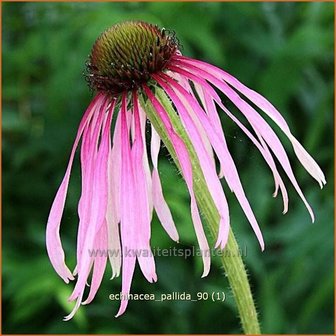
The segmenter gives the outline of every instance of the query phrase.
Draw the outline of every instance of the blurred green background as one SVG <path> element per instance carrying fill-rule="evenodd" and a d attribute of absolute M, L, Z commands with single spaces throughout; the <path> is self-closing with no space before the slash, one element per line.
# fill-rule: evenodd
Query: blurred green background
<path fill-rule="evenodd" d="M 200 278 L 202 268 L 200 258 L 164 257 L 156 258 L 159 281 L 149 285 L 137 269 L 132 288 L 133 293 L 208 292 L 225 290 L 228 298 L 224 303 L 202 302 L 130 302 L 126 314 L 115 320 L 118 303 L 109 301 L 108 294 L 120 292 L 120 279 L 109 281 L 109 267 L 96 299 L 88 306 L 82 307 L 74 319 L 64 323 L 61 318 L 73 308 L 66 300 L 73 286 L 64 284 L 51 267 L 45 251 L 45 227 L 49 209 L 64 173 L 78 123 L 92 96 L 83 78 L 84 65 L 94 40 L 104 29 L 117 22 L 130 19 L 142 19 L 176 31 L 183 46 L 183 53 L 218 65 L 267 97 L 282 111 L 294 133 L 321 165 L 329 182 L 322 191 L 295 159 L 291 146 L 283 137 L 299 181 L 316 214 L 316 222 L 312 224 L 302 202 L 289 184 L 290 207 L 288 215 L 282 216 L 282 198 L 272 199 L 273 179 L 261 156 L 241 131 L 227 119 L 223 118 L 227 139 L 247 193 L 265 236 L 266 250 L 262 253 L 251 229 L 234 197 L 229 193 L 232 225 L 241 247 L 247 250 L 245 258 L 263 333 L 333 333 L 333 235 L 333 72 L 334 66 L 333 3 L 72 3 L 3 3 L 3 113 L 2 118 L 3 142 L 3 333 L 241 333 L 234 303 L 218 260 L 213 258 L 212 270 L 207 278 Z M 189 249 L 196 243 L 189 212 L 189 197 L 164 149 L 161 153 L 160 170 L 165 194 L 174 216 L 181 238 L 178 247 Z M 80 176 L 77 158 L 71 181 L 61 232 L 69 265 L 74 266 L 78 198 L 80 191 Z M 152 224 L 152 246 L 174 247 L 155 217 Z"/>

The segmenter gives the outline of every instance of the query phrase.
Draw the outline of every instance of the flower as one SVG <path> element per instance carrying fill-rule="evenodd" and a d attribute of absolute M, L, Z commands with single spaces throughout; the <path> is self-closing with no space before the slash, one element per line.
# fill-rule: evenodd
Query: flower
<path fill-rule="evenodd" d="M 284 213 L 288 210 L 288 197 L 286 189 L 273 157 L 277 159 L 307 208 L 314 222 L 314 215 L 297 182 L 284 147 L 272 128 L 248 101 L 252 103 L 270 117 L 289 139 L 297 157 L 305 169 L 322 187 L 326 182 L 323 173 L 317 164 L 293 135 L 284 119 L 274 106 L 258 93 L 250 89 L 226 72 L 210 64 L 184 56 L 180 53 L 178 41 L 173 33 L 141 21 L 131 21 L 115 25 L 101 34 L 94 44 L 87 66 L 87 80 L 91 88 L 97 92 L 81 120 L 66 172 L 52 205 L 47 225 L 46 238 L 48 255 L 55 270 L 66 283 L 77 275 L 76 285 L 69 300 L 77 300 L 74 309 L 65 319 L 71 319 L 80 305 L 90 303 L 95 296 L 102 280 L 108 257 L 112 268 L 112 278 L 118 276 L 122 268 L 122 294 L 127 297 L 137 260 L 145 277 L 150 283 L 157 280 L 153 254 L 125 253 L 125 248 L 131 251 L 150 251 L 151 221 L 153 208 L 167 233 L 176 242 L 179 238 L 170 210 L 164 198 L 158 171 L 158 156 L 160 148 L 160 130 L 151 125 L 150 156 L 146 147 L 145 130 L 150 106 L 161 129 L 165 131 L 179 165 L 190 195 L 192 219 L 201 251 L 210 251 L 201 220 L 194 189 L 193 162 L 186 144 L 186 139 L 191 142 L 202 170 L 207 187 L 219 215 L 217 247 L 223 249 L 227 242 L 230 224 L 228 204 L 220 180 L 224 178 L 230 190 L 234 193 L 264 250 L 264 241 L 256 219 L 244 192 L 238 172 L 228 147 L 217 111 L 217 107 L 236 123 L 258 149 L 268 165 L 274 177 L 276 197 L 279 189 L 282 193 Z M 77 264 L 73 273 L 67 267 L 59 233 L 73 160 L 81 140 L 80 154 L 82 181 L 81 195 L 78 206 L 79 221 L 77 241 Z M 218 95 L 218 91 L 224 94 L 238 109 L 249 123 L 251 130 L 226 108 Z M 204 265 L 203 277 L 210 272 L 210 254 L 202 253 Z M 89 251 L 116 251 L 121 253 L 90 255 Z M 117 317 L 124 313 L 128 300 L 123 299 Z M 89 295 L 83 300 L 84 292 L 92 272 Z M 184 139 L 177 128 L 178 123 L 188 137 Z M 215 155 L 220 163 L 220 173 L 216 172 Z M 152 170 L 147 157 L 151 156 Z"/>

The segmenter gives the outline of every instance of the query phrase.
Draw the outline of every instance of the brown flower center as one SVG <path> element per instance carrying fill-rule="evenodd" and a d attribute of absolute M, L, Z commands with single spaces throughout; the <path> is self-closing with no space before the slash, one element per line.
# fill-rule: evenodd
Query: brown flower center
<path fill-rule="evenodd" d="M 100 91 L 105 91 L 115 95 L 127 90 L 131 90 L 148 81 L 152 73 L 158 72 L 163 70 L 170 59 L 178 50 L 178 42 L 174 34 L 158 28 L 158 26 L 140 21 L 127 21 L 113 26 L 102 33 L 94 43 L 87 65 L 87 71 L 86 78 L 91 88 Z"/>

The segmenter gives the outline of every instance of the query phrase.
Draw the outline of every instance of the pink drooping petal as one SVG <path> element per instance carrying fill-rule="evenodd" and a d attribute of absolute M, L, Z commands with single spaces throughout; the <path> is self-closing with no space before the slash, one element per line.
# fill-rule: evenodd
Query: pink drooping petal
<path fill-rule="evenodd" d="M 152 190 L 152 181 L 151 172 L 149 164 L 149 159 L 147 151 L 146 142 L 146 124 L 147 118 L 146 113 L 142 108 L 140 104 L 139 107 L 140 118 L 142 137 L 144 145 L 143 164 L 145 171 L 147 186 L 148 190 Z M 153 208 L 153 199 L 152 194 L 150 191 L 148 194 L 149 214 L 150 219 L 152 218 Z"/>
<path fill-rule="evenodd" d="M 161 146 L 161 139 L 159 135 L 156 131 L 153 125 L 151 127 L 151 158 L 154 169 L 158 167 L 158 158 Z"/>
<path fill-rule="evenodd" d="M 121 249 L 119 229 L 120 217 L 120 187 L 121 165 L 121 149 L 120 138 L 121 134 L 120 127 L 120 112 L 117 117 L 114 132 L 112 149 L 111 147 L 109 153 L 108 168 L 108 198 L 106 218 L 107 224 L 108 245 L 109 257 L 112 270 L 112 274 L 111 279 L 119 276 L 121 267 Z"/>
<path fill-rule="evenodd" d="M 292 169 L 286 152 L 276 134 L 263 118 L 255 111 L 255 109 L 248 104 L 227 84 L 217 79 L 216 77 L 209 73 L 192 65 L 188 65 L 195 73 L 207 80 L 220 89 L 239 109 L 244 115 L 255 130 L 259 133 L 276 156 L 300 197 L 304 203 L 314 223 L 314 214 L 299 186 Z"/>
<path fill-rule="evenodd" d="M 188 97 L 185 96 L 179 91 L 172 89 L 176 83 L 176 82 L 166 75 L 162 74 L 159 76 L 153 75 L 153 77 L 167 93 L 176 107 L 180 117 L 184 124 L 185 128 L 197 154 L 209 191 L 216 206 L 220 216 L 218 239 L 216 243 L 216 247 L 220 245 L 224 249 L 228 236 L 230 223 L 229 220 L 229 210 L 225 195 L 219 180 L 217 176 L 215 167 L 206 149 L 196 126 L 189 114 L 185 106 L 188 105 L 187 100 Z M 163 82 L 162 77 L 167 83 Z"/>
<path fill-rule="evenodd" d="M 93 266 L 92 279 L 89 294 L 86 300 L 82 303 L 83 305 L 88 304 L 93 300 L 97 292 L 102 281 L 106 266 L 107 260 L 107 254 L 106 256 L 107 248 L 107 226 L 106 219 L 100 229 L 96 235 L 94 245 L 94 250 L 96 253 L 94 260 Z"/>
<path fill-rule="evenodd" d="M 85 237 L 88 225 L 88 220 L 90 207 L 88 207 L 88 203 L 90 199 L 92 190 L 91 185 L 93 170 L 92 163 L 92 159 L 93 155 L 90 155 L 90 146 L 91 140 L 90 133 L 91 129 L 95 129 L 98 128 L 97 122 L 97 118 L 93 117 L 89 125 L 84 131 L 82 139 L 80 156 L 81 160 L 81 196 L 79 200 L 78 207 L 79 222 L 77 236 L 77 263 L 75 269 L 73 273 L 75 276 L 77 274 L 82 253 Z M 95 146 L 91 146 L 92 150 Z M 96 116 L 100 113 L 95 113 Z"/>
<path fill-rule="evenodd" d="M 80 267 L 81 257 L 87 230 L 88 229 L 91 207 L 90 207 L 92 195 L 92 187 L 93 175 L 95 167 L 95 163 L 94 159 L 96 154 L 98 143 L 99 134 L 103 120 L 105 112 L 109 104 L 108 98 L 106 96 L 105 98 L 100 107 L 93 116 L 91 121 L 85 130 L 84 130 L 81 148 L 81 156 L 82 188 L 78 208 L 79 221 L 77 239 L 77 264 L 73 275 L 75 275 Z"/>
<path fill-rule="evenodd" d="M 178 72 L 169 70 L 167 73 L 167 75 L 175 80 L 192 95 L 193 91 L 190 85 L 187 77 L 183 76 Z M 174 70 L 173 68 L 172 70 Z"/>
<path fill-rule="evenodd" d="M 182 57 L 178 56 L 177 58 L 187 62 L 187 63 L 196 65 L 200 68 L 225 81 L 244 95 L 269 116 L 280 128 L 287 136 L 292 143 L 295 154 L 303 166 L 307 171 L 319 184 L 321 188 L 326 184 L 326 180 L 322 171 L 316 162 L 292 134 L 286 121 L 277 109 L 265 98 L 255 91 L 247 87 L 230 74 L 210 64 L 198 60 L 194 60 L 186 57 Z"/>
<path fill-rule="evenodd" d="M 193 188 L 193 184 L 192 167 L 187 149 L 184 143 L 175 132 L 168 115 L 164 108 L 151 91 L 144 83 L 143 88 L 151 103 L 158 114 L 166 129 L 181 167 L 181 170 L 187 185 L 191 199 L 191 214 L 196 234 L 202 254 L 202 256 L 204 267 L 202 277 L 206 276 L 209 272 L 210 268 L 210 252 L 209 247 L 203 228 Z"/>
<path fill-rule="evenodd" d="M 204 94 L 205 90 L 211 95 L 216 102 L 221 102 L 220 98 L 216 92 L 205 80 L 182 68 L 178 66 L 174 66 L 173 62 L 168 68 L 180 74 L 181 77 L 187 78 L 193 82 L 195 86 L 195 89 L 200 98 L 206 112 L 216 132 L 223 142 L 225 142 L 225 139 L 220 119 L 216 110 L 216 108 L 212 100 L 208 96 Z M 219 176 L 221 179 L 224 175 L 224 169 L 223 164 L 224 163 L 220 162 L 220 169 Z"/>
<path fill-rule="evenodd" d="M 80 306 L 82 302 L 82 300 L 84 293 L 80 293 L 82 294 L 77 298 L 76 303 L 73 309 L 70 314 L 69 314 L 63 318 L 63 321 L 68 321 L 72 319 L 76 313 Z"/>
<path fill-rule="evenodd" d="M 144 148 L 145 144 L 143 141 L 143 133 L 141 129 L 140 115 L 139 111 L 138 102 L 136 95 L 137 93 L 133 91 L 133 111 L 135 130 L 134 141 L 132 149 L 132 157 L 133 168 L 135 187 L 134 186 L 136 206 L 133 210 L 135 216 L 133 225 L 135 228 L 137 236 L 137 243 L 138 259 L 140 267 L 144 275 L 149 282 L 157 281 L 157 275 L 156 275 L 154 258 L 150 246 L 150 241 L 151 231 L 150 224 L 151 218 L 148 200 L 150 192 L 148 189 L 145 170 L 143 164 L 144 158 Z"/>
<path fill-rule="evenodd" d="M 264 151 L 262 152 L 261 152 L 265 159 L 271 169 L 275 183 L 275 190 L 272 197 L 276 197 L 278 192 L 279 186 L 280 188 L 283 200 L 283 214 L 287 213 L 288 209 L 288 195 L 287 190 L 283 181 L 276 167 L 276 165 L 271 154 L 267 145 L 262 137 L 256 129 L 255 132 L 256 133 Z"/>
<path fill-rule="evenodd" d="M 97 125 L 100 125 L 91 133 L 93 134 L 92 141 L 88 149 L 92 158 L 94 167 L 92 175 L 90 193 L 91 197 L 89 206 L 90 208 L 89 217 L 85 218 L 87 227 L 82 251 L 81 255 L 81 259 L 77 262 L 78 266 L 78 279 L 72 294 L 69 299 L 71 301 L 83 296 L 84 289 L 92 266 L 92 256 L 90 253 L 93 249 L 95 239 L 101 227 L 105 221 L 108 194 L 107 189 L 108 182 L 107 180 L 109 144 L 109 135 L 113 111 L 113 109 L 109 109 L 106 114 L 105 110 L 100 110 Z M 101 133 L 99 148 L 97 148 L 97 144 L 100 133 Z"/>
<path fill-rule="evenodd" d="M 258 137 L 259 142 L 245 126 L 223 105 L 220 103 L 219 105 L 224 112 L 237 124 L 250 139 L 255 145 L 259 150 L 272 172 L 275 184 L 275 190 L 272 196 L 276 198 L 279 187 L 281 191 L 283 200 L 283 213 L 286 213 L 288 210 L 288 194 L 286 188 L 282 179 L 277 169 L 276 165 L 267 145 L 257 130 L 253 128 Z"/>
<path fill-rule="evenodd" d="M 73 276 L 65 263 L 65 257 L 60 238 L 60 225 L 65 203 L 71 170 L 73 161 L 77 147 L 83 132 L 93 114 L 100 105 L 104 97 L 99 93 L 93 100 L 86 111 L 80 123 L 74 143 L 65 175 L 54 199 L 48 219 L 46 231 L 46 245 L 48 254 L 51 262 L 55 270 L 63 280 L 67 283 L 71 280 L 73 280 Z"/>
<path fill-rule="evenodd" d="M 224 138 L 224 135 L 220 120 L 213 100 L 208 98 L 210 97 L 205 93 L 205 88 L 198 84 L 194 82 L 193 81 L 196 92 L 202 103 L 205 111 L 211 120 L 215 129 L 216 129 L 217 135 L 218 133 L 221 138 Z M 224 176 L 224 169 L 221 163 L 220 164 L 219 178 L 223 178 Z M 193 95 L 195 99 L 196 99 L 195 95 Z"/>
<path fill-rule="evenodd" d="M 85 203 L 86 197 L 84 197 L 82 201 L 82 207 L 88 206 L 89 208 L 88 212 L 82 211 L 78 211 L 82 217 L 79 219 L 83 221 L 82 227 L 86 226 L 84 242 L 78 246 L 82 246 L 86 253 L 76 253 L 81 256 L 77 263 L 76 270 L 78 273 L 78 279 L 74 290 L 68 300 L 71 301 L 76 300 L 76 303 L 71 313 L 64 318 L 64 322 L 70 320 L 75 314 L 79 308 L 84 294 L 85 284 L 87 283 L 87 279 L 93 264 L 93 259 L 90 255 L 90 251 L 93 252 L 93 243 L 95 236 L 95 227 L 97 227 L 98 221 L 92 221 L 92 215 L 94 212 L 90 205 Z M 92 127 L 87 129 L 84 136 L 83 141 L 86 145 L 81 149 L 87 151 L 87 153 L 82 153 L 82 157 L 86 157 L 89 159 L 83 162 L 88 165 L 97 157 L 97 149 L 98 139 L 103 123 L 104 110 L 101 107 L 96 113 L 97 115 L 94 119 Z M 91 177 L 91 182 L 83 183 L 87 188 L 85 193 L 92 195 L 94 191 L 96 192 L 95 196 L 97 195 L 97 190 L 94 189 L 95 179 L 96 176 L 91 169 L 89 174 L 85 174 L 89 180 Z M 93 197 L 92 202 L 93 207 L 97 207 L 95 201 L 97 197 Z M 98 158 L 94 163 L 99 166 Z M 89 248 L 86 251 L 85 246 Z"/>
<path fill-rule="evenodd" d="M 238 125 L 257 147 L 263 156 L 266 162 L 269 166 L 272 172 L 275 183 L 275 190 L 272 196 L 276 197 L 279 187 L 281 191 L 283 200 L 283 213 L 286 213 L 288 210 L 288 194 L 286 188 L 282 179 L 276 167 L 276 165 L 267 145 L 257 130 L 255 128 L 254 130 L 258 137 L 260 144 L 244 125 L 229 111 L 222 105 L 223 112 L 224 110 L 228 116 Z"/>
<path fill-rule="evenodd" d="M 171 238 L 175 241 L 179 241 L 179 236 L 176 227 L 174 223 L 173 218 L 167 203 L 164 198 L 160 179 L 158 171 L 158 156 L 160 148 L 161 139 L 152 125 L 151 132 L 151 157 L 153 165 L 152 180 L 153 199 L 154 207 L 160 222 L 165 230 Z"/>
<path fill-rule="evenodd" d="M 327 183 L 324 175 L 321 169 L 314 159 L 311 156 L 305 149 L 297 139 L 290 133 L 286 131 L 284 131 L 290 140 L 293 146 L 294 151 L 298 159 L 303 166 L 307 171 L 307 172 L 319 183 L 321 190 L 326 183 Z"/>
<path fill-rule="evenodd" d="M 180 71 L 190 79 L 192 79 L 196 90 L 199 92 L 207 113 L 211 119 L 215 130 L 220 136 L 224 143 L 224 135 L 218 115 L 214 103 L 215 101 L 222 110 L 239 126 L 255 145 L 259 150 L 272 171 L 275 182 L 275 191 L 273 195 L 275 198 L 278 188 L 280 187 L 282 194 L 284 206 L 283 213 L 286 213 L 288 209 L 288 195 L 284 184 L 277 170 L 274 160 L 262 138 L 258 136 L 260 143 L 258 141 L 246 127 L 223 105 L 219 97 L 210 85 L 202 79 L 180 68 L 174 67 L 176 71 Z M 221 172 L 220 176 L 224 176 L 223 167 L 221 164 Z M 255 128 L 254 131 L 258 134 Z"/>
<path fill-rule="evenodd" d="M 224 138 L 224 142 L 216 132 L 212 125 L 212 124 L 207 115 L 199 105 L 196 99 L 185 90 L 177 83 L 171 80 L 171 85 L 182 95 L 189 98 L 186 101 L 196 113 L 203 126 L 214 149 L 220 161 L 222 161 L 224 169 L 224 176 L 227 183 L 230 188 L 235 194 L 255 233 L 260 244 L 262 251 L 264 248 L 264 243 L 261 231 L 246 196 L 240 181 L 238 172 Z"/>
<path fill-rule="evenodd" d="M 220 98 L 214 89 L 209 85 L 207 81 L 200 77 L 193 74 L 193 73 L 186 70 L 178 66 L 174 66 L 174 62 L 168 66 L 168 68 L 178 73 L 181 79 L 187 79 L 193 82 L 196 91 L 200 98 L 202 103 L 205 108 L 205 111 L 208 115 L 215 128 L 217 133 L 224 139 L 224 136 L 219 117 L 215 107 L 211 101 L 203 94 L 205 89 L 216 102 L 221 102 Z M 188 92 L 194 96 L 192 90 L 189 88 Z M 179 65 L 178 61 L 176 65 Z"/>
<path fill-rule="evenodd" d="M 221 109 L 225 111 L 228 116 L 241 128 L 256 146 L 259 150 L 272 171 L 275 181 L 276 189 L 274 195 L 276 195 L 279 185 L 283 196 L 284 208 L 284 213 L 287 212 L 288 206 L 288 195 L 283 182 L 277 170 L 273 159 L 269 151 L 267 146 L 259 136 L 260 144 L 258 141 L 240 121 L 229 111 L 223 105 L 220 98 L 214 89 L 202 77 L 194 75 L 193 73 L 179 67 L 172 65 L 168 67 L 189 79 L 193 81 L 195 88 L 197 92 L 204 92 L 200 94 L 202 102 L 205 106 L 205 110 L 209 116 L 216 131 L 221 137 L 222 141 L 225 142 L 224 134 L 221 125 L 214 103 L 215 101 Z M 223 172 L 223 168 L 221 164 L 221 173 Z M 254 131 L 258 134 L 257 130 L 254 127 Z"/>
<path fill-rule="evenodd" d="M 120 114 L 121 112 L 121 195 L 120 199 L 121 209 L 121 226 L 120 224 L 122 247 L 123 247 L 122 264 L 122 292 L 123 298 L 121 301 L 119 310 L 116 316 L 117 317 L 121 315 L 125 312 L 128 302 L 127 297 L 129 293 L 134 272 L 136 260 L 136 250 L 137 234 L 134 219 L 135 208 L 136 206 L 135 201 L 134 174 L 132 164 L 131 150 L 129 132 L 126 113 L 127 113 L 127 101 L 125 92 L 122 96 L 121 109 Z"/>
<path fill-rule="evenodd" d="M 202 139 L 202 141 L 208 153 L 212 160 L 214 165 L 216 165 L 215 161 L 214 154 L 211 144 L 204 130 L 204 129 L 200 123 L 193 110 L 189 108 L 188 104 L 186 107 L 190 116 L 195 124 L 200 135 Z M 169 76 L 173 78 L 174 79 L 196 99 L 197 99 L 189 83 L 188 78 L 187 78 L 176 72 L 169 72 Z M 199 98 L 202 100 L 202 97 Z"/>

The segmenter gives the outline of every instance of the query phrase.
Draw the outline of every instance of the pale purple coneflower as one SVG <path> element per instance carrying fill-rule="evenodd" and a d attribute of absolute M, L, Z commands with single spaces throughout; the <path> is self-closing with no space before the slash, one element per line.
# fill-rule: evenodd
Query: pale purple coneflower
<path fill-rule="evenodd" d="M 296 180 L 285 149 L 273 129 L 248 101 L 252 103 L 270 117 L 289 139 L 300 162 L 310 175 L 317 180 L 321 187 L 326 183 L 323 173 L 317 164 L 292 134 L 285 120 L 272 104 L 259 94 L 250 89 L 226 72 L 210 64 L 181 55 L 178 42 L 174 34 L 151 24 L 138 21 L 116 24 L 101 34 L 93 46 L 89 61 L 87 78 L 90 85 L 97 93 L 81 120 L 66 172 L 53 203 L 48 220 L 46 237 L 48 254 L 55 270 L 66 283 L 77 275 L 76 285 L 69 299 L 76 300 L 76 305 L 66 321 L 73 316 L 81 304 L 87 304 L 92 301 L 101 283 L 107 262 L 107 255 L 92 256 L 87 251 L 121 251 L 125 248 L 135 251 L 150 251 L 151 221 L 153 209 L 170 237 L 177 242 L 179 238 L 171 213 L 163 195 L 158 169 L 158 157 L 161 139 L 155 129 L 151 126 L 151 150 L 148 156 L 145 140 L 147 114 L 139 100 L 144 99 L 151 104 L 167 133 L 174 150 L 191 198 L 191 214 L 200 249 L 208 252 L 209 247 L 202 224 L 194 191 L 192 165 L 186 145 L 174 128 L 169 114 L 156 93 L 157 88 L 164 91 L 183 126 L 195 150 L 210 194 L 220 216 L 217 242 L 215 247 L 224 248 L 227 241 L 230 223 L 228 204 L 219 179 L 223 177 L 231 191 L 235 194 L 263 249 L 264 241 L 256 219 L 244 192 L 235 163 L 228 148 L 217 111 L 217 107 L 236 123 L 259 150 L 272 172 L 275 183 L 274 197 L 280 188 L 283 200 L 284 214 L 288 208 L 288 194 L 273 157 L 278 161 L 307 208 L 314 222 L 314 215 Z M 65 263 L 65 257 L 60 238 L 60 228 L 73 160 L 81 140 L 80 155 L 82 179 L 81 195 L 78 206 L 79 222 L 77 240 L 77 265 L 72 273 Z M 119 275 L 122 268 L 122 292 L 127 298 L 137 260 L 146 279 L 150 282 L 156 281 L 157 277 L 153 255 L 115 253 L 109 255 L 112 271 L 112 278 Z M 221 92 L 237 107 L 251 126 L 250 130 L 224 106 L 217 92 Z M 204 265 L 203 276 L 208 274 L 210 267 L 210 253 L 202 253 Z M 91 273 L 90 292 L 84 301 L 83 295 Z M 125 312 L 128 300 L 123 299 L 117 316 Z M 217 175 L 214 154 L 220 162 L 220 171 Z"/>

